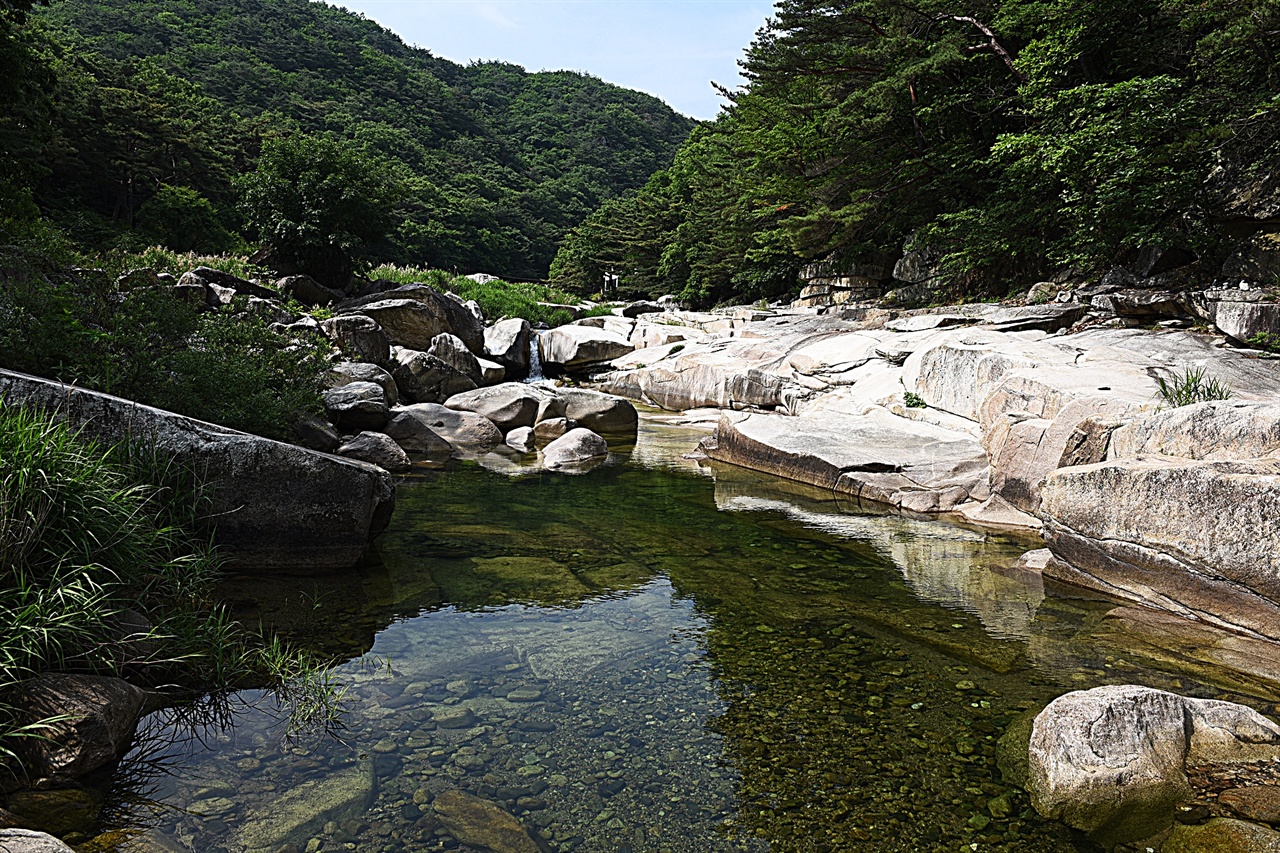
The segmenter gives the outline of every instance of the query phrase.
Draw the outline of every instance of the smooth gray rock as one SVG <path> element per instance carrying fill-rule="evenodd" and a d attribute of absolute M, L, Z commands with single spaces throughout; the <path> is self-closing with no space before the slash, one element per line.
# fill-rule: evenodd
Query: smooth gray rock
<path fill-rule="evenodd" d="M 473 452 L 487 452 L 503 442 L 503 433 L 488 419 L 475 413 L 455 410 L 442 405 L 427 403 L 403 407 L 396 415 L 407 414 L 418 419 L 436 434 L 445 440 L 453 447 Z"/>
<path fill-rule="evenodd" d="M 627 338 L 617 333 L 601 328 L 594 328 L 590 326 L 566 325 L 543 332 L 538 336 L 541 361 L 544 371 L 571 371 L 606 362 L 632 351 L 632 347 Z"/>
<path fill-rule="evenodd" d="M 1143 687 L 1122 684 L 1069 693 L 1051 702 L 1035 719 L 1030 737 L 1027 786 L 1034 807 L 1043 815 L 1094 834 L 1103 844 L 1144 839 L 1170 826 L 1175 806 L 1191 794 L 1185 771 L 1187 764 L 1256 761 L 1280 756 L 1280 727 L 1251 709 L 1234 703 L 1191 698 Z"/>
<path fill-rule="evenodd" d="M 431 339 L 444 331 L 459 337 L 472 353 L 483 353 L 484 339 L 483 322 L 460 301 L 424 284 L 410 284 L 341 303 L 339 311 L 370 315 L 383 324 L 394 343 L 411 348 L 426 351 L 430 346 Z"/>
<path fill-rule="evenodd" d="M 530 452 L 536 449 L 534 429 L 527 426 L 514 428 L 505 435 L 505 444 L 510 447 L 520 452 L 525 453 Z"/>
<path fill-rule="evenodd" d="M 520 318 L 501 320 L 484 331 L 484 352 L 486 356 L 506 368 L 506 378 L 517 380 L 529 376 L 533 329 L 527 320 Z"/>
<path fill-rule="evenodd" d="M 333 453 L 341 443 L 341 436 L 330 422 L 317 415 L 307 415 L 294 422 L 294 431 L 303 447 L 325 453 Z"/>
<path fill-rule="evenodd" d="M 0 829 L 0 849 L 6 853 L 76 853 L 73 849 L 55 837 L 46 833 L 23 829 Z"/>
<path fill-rule="evenodd" d="M 1141 455 L 1164 455 L 1196 460 L 1203 459 L 1217 460 L 1248 459 L 1280 455 L 1280 404 L 1229 399 L 1224 401 L 1212 401 L 1158 411 L 1115 430 L 1107 447 L 1107 456 L 1093 460 L 1132 458 Z"/>
<path fill-rule="evenodd" d="M 317 571 L 350 567 L 357 562 L 374 536 L 385 528 L 394 506 L 394 487 L 388 473 L 373 466 L 320 453 L 200 421 L 112 396 L 0 369 L 0 398 L 11 404 L 26 403 L 57 413 L 62 419 L 85 428 L 86 434 L 107 441 L 139 440 L 153 442 L 159 453 L 203 475 L 208 517 L 214 520 L 214 541 L 232 569 Z"/>
<path fill-rule="evenodd" d="M 1254 338 L 1260 335 L 1271 336 L 1272 340 L 1280 335 L 1280 303 L 1266 302 L 1221 301 L 1215 305 L 1213 321 L 1217 328 L 1229 337 L 1241 343 L 1248 343 Z"/>
<path fill-rule="evenodd" d="M 18 683 L 4 692 L 5 706 L 15 709 L 17 726 L 30 725 L 50 718 L 63 717 L 40 731 L 40 737 L 13 738 L 9 745 L 17 754 L 26 773 L 32 778 L 44 777 L 61 782 L 71 781 L 120 757 L 126 752 L 146 703 L 144 691 L 118 678 L 47 673 Z"/>
<path fill-rule="evenodd" d="M 443 438 L 432 430 L 421 417 L 415 416 L 411 411 L 401 411 L 392 417 L 384 429 L 384 433 L 398 444 L 405 452 L 433 459 L 446 459 L 452 455 L 453 447 Z"/>
<path fill-rule="evenodd" d="M 449 333 L 443 333 L 433 338 L 430 347 L 427 351 L 428 355 L 438 358 L 468 378 L 478 387 L 483 381 L 483 373 L 477 358 L 458 337 Z"/>
<path fill-rule="evenodd" d="M 277 290 L 307 306 L 326 306 L 342 300 L 344 296 L 341 292 L 324 286 L 307 275 L 294 275 L 281 278 L 276 282 Z"/>
<path fill-rule="evenodd" d="M 639 301 L 628 304 L 620 310 L 621 316 L 629 318 L 635 318 L 644 314 L 661 313 L 667 309 L 663 306 L 655 302 L 643 301 Z"/>
<path fill-rule="evenodd" d="M 322 331 L 338 346 L 341 351 L 355 361 L 387 366 L 391 364 L 390 355 L 390 340 L 384 329 L 372 318 L 362 315 L 345 315 L 324 320 L 320 324 Z"/>
<path fill-rule="evenodd" d="M 392 371 L 400 396 L 405 400 L 421 403 L 440 403 L 457 394 L 477 388 L 475 382 L 449 364 L 436 357 L 420 351 L 398 347 L 394 352 L 395 364 Z"/>
<path fill-rule="evenodd" d="M 404 449 L 392 438 L 381 432 L 363 431 L 339 447 L 337 451 L 338 455 L 376 465 L 392 473 L 402 473 L 411 469 L 412 464 Z"/>
<path fill-rule="evenodd" d="M 621 397 L 584 389 L 566 388 L 558 392 L 566 403 L 565 416 L 587 429 L 606 434 L 635 432 L 638 422 L 638 414 L 633 404 Z"/>
<path fill-rule="evenodd" d="M 380 430 L 389 418 L 389 409 L 386 399 L 386 393 L 381 385 L 365 381 L 355 381 L 323 392 L 324 405 L 330 419 L 341 431 Z"/>
<path fill-rule="evenodd" d="M 495 386 L 476 389 L 452 396 L 445 401 L 446 406 L 455 410 L 473 412 L 490 419 L 503 433 L 520 426 L 533 426 L 544 396 L 523 383 L 508 382 Z"/>
<path fill-rule="evenodd" d="M 544 467 L 551 469 L 569 468 L 606 457 L 608 453 L 608 447 L 604 438 L 588 429 L 579 427 L 568 432 L 553 441 L 542 450 L 542 459 Z"/>
<path fill-rule="evenodd" d="M 506 368 L 498 363 L 482 358 L 477 359 L 481 373 L 481 386 L 492 386 L 502 383 L 506 377 Z"/>
<path fill-rule="evenodd" d="M 1261 824 L 1230 818 L 1215 818 L 1199 825 L 1176 824 L 1161 848 L 1161 853 L 1280 853 L 1280 832 Z"/>
<path fill-rule="evenodd" d="M 336 388 L 355 382 L 372 382 L 383 388 L 385 404 L 389 407 L 394 406 L 398 401 L 398 392 L 392 375 L 377 364 L 354 362 L 342 362 L 331 367 L 324 378 L 327 388 Z"/>
<path fill-rule="evenodd" d="M 572 429 L 576 428 L 577 423 L 566 418 L 561 417 L 540 421 L 533 429 L 533 445 L 538 448 L 543 448 L 567 433 Z"/>
<path fill-rule="evenodd" d="M 291 845 L 300 848 L 311 838 L 320 834 L 325 824 L 331 822 L 339 823 L 360 817 L 372 804 L 376 791 L 376 779 L 372 757 L 366 757 L 351 767 L 323 775 L 317 774 L 288 789 L 285 793 L 248 812 L 242 821 L 242 827 L 236 834 L 236 843 L 248 853 L 276 853 L 282 846 Z"/>

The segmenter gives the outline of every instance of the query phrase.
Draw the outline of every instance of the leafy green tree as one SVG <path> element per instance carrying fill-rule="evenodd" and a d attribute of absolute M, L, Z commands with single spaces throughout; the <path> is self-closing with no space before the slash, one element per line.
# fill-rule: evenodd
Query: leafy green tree
<path fill-rule="evenodd" d="M 368 245 L 384 237 L 394 223 L 399 189 L 387 176 L 384 164 L 340 142 L 322 137 L 299 135 L 265 141 L 256 170 L 237 180 L 248 226 L 281 254 L 283 261 L 331 286 L 344 287 L 360 263 L 360 253 Z"/>

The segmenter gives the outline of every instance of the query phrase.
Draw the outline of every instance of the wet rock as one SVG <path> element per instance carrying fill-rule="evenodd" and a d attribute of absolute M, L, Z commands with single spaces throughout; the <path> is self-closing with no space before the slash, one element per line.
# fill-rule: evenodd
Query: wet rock
<path fill-rule="evenodd" d="M 0 830 L 0 849 L 10 853 L 76 853 L 73 849 L 54 836 L 41 832 L 15 828 Z"/>
<path fill-rule="evenodd" d="M 478 359 L 457 336 L 447 333 L 443 333 L 433 338 L 427 353 L 449 365 L 472 381 L 477 387 L 483 383 L 483 374 Z"/>
<path fill-rule="evenodd" d="M 484 352 L 486 356 L 506 368 L 506 378 L 516 380 L 529 376 L 532 339 L 532 328 L 527 320 L 518 318 L 499 321 L 484 331 Z"/>
<path fill-rule="evenodd" d="M 1227 818 L 1216 818 L 1198 826 L 1176 825 L 1162 847 L 1160 853 L 1280 853 L 1280 832 L 1253 823 Z"/>
<path fill-rule="evenodd" d="M 432 716 L 437 726 L 446 729 L 454 729 L 467 728 L 475 724 L 476 720 L 474 713 L 471 709 L 465 706 L 456 705 L 454 706 L 443 706 L 434 710 Z"/>
<path fill-rule="evenodd" d="M 377 384 L 383 389 L 386 407 L 394 406 L 398 401 L 398 394 L 394 379 L 391 374 L 376 364 L 357 362 L 342 362 L 330 368 L 324 379 L 327 388 L 336 388 L 356 382 L 369 382 Z"/>
<path fill-rule="evenodd" d="M 383 432 L 408 453 L 425 456 L 432 459 L 446 459 L 453 454 L 453 446 L 429 427 L 423 417 L 411 411 L 400 411 L 392 417 Z"/>
<path fill-rule="evenodd" d="M 539 409 L 545 396 L 522 383 L 508 382 L 493 387 L 481 388 L 455 395 L 446 400 L 444 404 L 451 409 L 476 413 L 488 419 L 504 432 L 520 427 L 533 426 Z"/>
<path fill-rule="evenodd" d="M 579 427 L 570 431 L 548 444 L 542 451 L 542 460 L 545 467 L 551 469 L 566 468 L 604 458 L 608 453 L 608 447 L 604 438 L 588 429 Z"/>
<path fill-rule="evenodd" d="M 320 778 L 306 779 L 282 795 L 249 809 L 242 827 L 236 835 L 236 841 L 250 853 L 273 853 L 286 844 L 305 844 L 309 838 L 319 834 L 326 823 L 332 821 L 338 823 L 361 816 L 372 803 L 376 789 L 373 759 L 367 758 L 352 766 Z"/>
<path fill-rule="evenodd" d="M 392 373 L 401 396 L 407 400 L 420 403 L 442 403 L 450 397 L 477 388 L 476 382 L 447 363 L 436 357 L 414 349 L 398 348 L 392 353 L 395 361 Z"/>
<path fill-rule="evenodd" d="M 354 381 L 326 391 L 322 394 L 326 411 L 330 419 L 338 429 L 345 431 L 376 430 L 384 426 L 389 418 L 389 413 L 385 390 L 380 385 L 365 381 Z"/>
<path fill-rule="evenodd" d="M 12 746 L 29 776 L 65 781 L 73 779 L 112 761 L 125 753 L 144 708 L 147 695 L 140 689 L 118 678 L 47 673 L 21 682 L 5 691 L 4 704 L 15 709 L 16 725 L 30 725 L 49 718 L 66 717 L 40 730 L 40 737 L 13 738 Z"/>
<path fill-rule="evenodd" d="M 341 351 L 355 361 L 371 363 L 383 366 L 390 365 L 390 350 L 391 344 L 389 336 L 373 318 L 362 315 L 345 315 L 326 319 L 319 324 L 324 334 L 338 346 Z"/>
<path fill-rule="evenodd" d="M 451 790 L 438 795 L 432 804 L 436 814 L 447 830 L 461 843 L 492 853 L 540 853 L 540 848 L 519 821 L 492 802 L 455 790 Z"/>
<path fill-rule="evenodd" d="M 634 406 L 627 400 L 613 395 L 582 389 L 566 388 L 559 392 L 566 402 L 565 416 L 583 427 L 602 434 L 617 434 L 634 433 L 638 423 L 638 414 Z"/>
<path fill-rule="evenodd" d="M 525 703 L 539 701 L 543 695 L 543 691 L 539 688 L 531 686 L 521 686 L 509 691 L 506 695 L 508 701 Z"/>
<path fill-rule="evenodd" d="M 65 836 L 73 832 L 84 833 L 90 832 L 96 824 L 102 808 L 102 799 L 86 790 L 71 788 L 65 789 L 20 791 L 9 798 L 9 809 L 33 826 L 58 836 Z"/>
<path fill-rule="evenodd" d="M 454 447 L 476 452 L 485 452 L 498 446 L 504 440 L 501 431 L 488 419 L 475 413 L 455 410 L 439 404 L 424 403 L 400 408 L 396 415 L 406 414 L 419 420 L 433 432 Z"/>
<path fill-rule="evenodd" d="M 1242 818 L 1269 823 L 1280 823 L 1280 786 L 1270 785 L 1259 785 L 1232 789 L 1221 793 L 1217 803 L 1230 809 Z"/>
<path fill-rule="evenodd" d="M 359 460 L 373 464 L 393 473 L 402 473 L 411 469 L 412 463 L 404 450 L 389 436 L 379 432 L 364 431 L 342 445 L 337 450 L 338 455 Z"/>
<path fill-rule="evenodd" d="M 1280 756 L 1280 727 L 1246 707 L 1227 702 L 1193 699 L 1148 688 L 1125 685 L 1069 693 L 1053 701 L 1035 718 L 1029 743 L 1028 788 L 1034 806 L 1041 814 L 1092 833 L 1105 844 L 1147 838 L 1171 825 L 1175 806 L 1191 794 L 1184 767 L 1189 763 L 1248 761 Z"/>
<path fill-rule="evenodd" d="M 111 443 L 141 436 L 152 436 L 158 453 L 205 475 L 208 517 L 216 519 L 214 538 L 230 567 L 247 567 L 255 570 L 349 568 L 362 556 L 370 540 L 384 529 L 394 505 L 394 487 L 386 471 L 102 394 L 0 369 L 0 398 L 58 412 L 62 419 L 84 427 L 86 434 Z"/>

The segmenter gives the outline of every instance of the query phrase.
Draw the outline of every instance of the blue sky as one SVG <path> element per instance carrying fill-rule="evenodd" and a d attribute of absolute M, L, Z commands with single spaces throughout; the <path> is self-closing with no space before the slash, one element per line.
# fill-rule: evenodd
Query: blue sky
<path fill-rule="evenodd" d="M 703 119 L 715 118 L 721 102 L 710 81 L 734 88 L 740 83 L 736 62 L 772 10 L 772 0 L 328 0 L 333 4 L 358 12 L 392 30 L 409 43 L 430 50 L 433 54 L 464 64 L 473 60 L 501 60 L 518 64 L 531 71 L 568 69 L 586 72 L 610 82 L 653 94 L 684 114 Z"/>

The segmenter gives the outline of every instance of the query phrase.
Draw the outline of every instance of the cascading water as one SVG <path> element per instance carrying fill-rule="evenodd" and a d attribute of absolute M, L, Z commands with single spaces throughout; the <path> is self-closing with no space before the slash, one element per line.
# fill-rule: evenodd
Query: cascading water
<path fill-rule="evenodd" d="M 528 376 L 524 381 L 528 383 L 540 382 L 544 380 L 540 356 L 538 331 L 534 331 L 531 336 L 530 341 L 530 371 Z"/>

